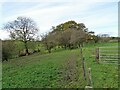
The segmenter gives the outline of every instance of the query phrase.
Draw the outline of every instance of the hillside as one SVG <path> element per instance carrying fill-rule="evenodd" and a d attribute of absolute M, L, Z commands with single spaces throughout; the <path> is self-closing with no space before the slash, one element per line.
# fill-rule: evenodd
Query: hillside
<path fill-rule="evenodd" d="M 84 80 L 83 75 L 82 65 L 80 57 L 80 51 L 79 49 L 67 50 L 62 49 L 60 50 L 54 51 L 54 52 L 50 54 L 46 54 L 40 55 L 42 54 L 38 53 L 28 56 L 12 59 L 11 60 L 7 62 L 3 62 L 3 88 L 41 88 L 39 87 L 46 88 L 58 88 L 56 87 L 65 88 L 84 88 L 88 83 L 88 77 L 87 80 Z M 117 88 L 118 86 L 118 66 L 115 64 L 107 64 L 103 63 L 97 64 L 95 61 L 94 50 L 95 52 L 95 47 L 102 46 L 115 46 L 118 44 L 116 43 L 100 43 L 102 44 L 90 45 L 86 45 L 83 49 L 83 54 L 85 58 L 85 60 L 86 72 L 87 72 L 89 67 L 90 67 L 92 72 L 91 71 L 92 76 L 93 88 L 101 88 L 105 87 L 112 88 Z"/>

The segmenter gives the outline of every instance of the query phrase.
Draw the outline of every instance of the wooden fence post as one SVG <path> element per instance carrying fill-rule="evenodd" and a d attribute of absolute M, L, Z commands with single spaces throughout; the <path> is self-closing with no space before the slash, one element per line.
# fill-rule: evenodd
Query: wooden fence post
<path fill-rule="evenodd" d="M 88 84 L 89 85 L 85 86 L 85 90 L 92 90 L 93 88 L 92 78 L 91 73 L 91 68 L 88 68 Z"/>
<path fill-rule="evenodd" d="M 88 68 L 88 86 L 92 86 L 92 79 L 91 72 L 91 68 Z"/>
<path fill-rule="evenodd" d="M 83 59 L 83 55 L 82 48 L 80 45 L 80 55 L 81 59 Z"/>
<path fill-rule="evenodd" d="M 81 45 L 80 47 L 80 54 L 82 62 L 83 74 L 84 79 L 86 80 L 86 74 L 85 65 L 85 61 L 83 60 L 85 60 L 83 56 L 82 47 Z"/>
<path fill-rule="evenodd" d="M 83 56 L 82 62 L 83 74 L 85 81 L 86 79 L 86 73 L 85 64 L 85 60 Z"/>
<path fill-rule="evenodd" d="M 100 59 L 99 54 L 99 48 L 96 48 L 96 58 L 95 58 L 97 63 L 99 64 L 99 57 Z"/>

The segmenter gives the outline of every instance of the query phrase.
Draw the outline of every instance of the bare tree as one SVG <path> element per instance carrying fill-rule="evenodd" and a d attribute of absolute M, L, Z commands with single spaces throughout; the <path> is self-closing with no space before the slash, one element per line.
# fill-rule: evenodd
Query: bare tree
<path fill-rule="evenodd" d="M 62 32 L 61 33 L 61 37 L 59 39 L 60 44 L 64 46 L 65 50 L 68 46 L 70 49 L 70 42 L 72 31 L 73 30 L 66 30 Z"/>
<path fill-rule="evenodd" d="M 74 31 L 71 36 L 71 40 L 70 41 L 73 45 L 77 46 L 78 44 L 78 47 L 83 46 L 83 42 L 85 42 L 86 37 L 85 39 L 86 33 L 84 31 L 80 30 L 76 31 Z"/>
<path fill-rule="evenodd" d="M 38 30 L 38 29 L 35 22 L 30 18 L 24 17 L 18 17 L 17 19 L 11 22 L 8 22 L 4 27 L 4 29 L 8 30 L 10 33 L 10 35 L 11 39 L 18 40 L 22 41 L 24 43 L 26 51 L 26 55 L 28 55 L 29 54 L 28 49 L 27 42 L 30 40 L 34 40 L 34 36 L 35 36 Z"/>
<path fill-rule="evenodd" d="M 101 42 L 107 42 L 111 39 L 110 38 L 109 34 L 98 34 L 99 37 Z"/>
<path fill-rule="evenodd" d="M 48 33 L 41 35 L 42 41 L 42 42 L 48 51 L 50 53 L 51 53 L 51 49 L 56 46 L 56 41 L 55 34 L 51 33 L 46 34 Z"/>

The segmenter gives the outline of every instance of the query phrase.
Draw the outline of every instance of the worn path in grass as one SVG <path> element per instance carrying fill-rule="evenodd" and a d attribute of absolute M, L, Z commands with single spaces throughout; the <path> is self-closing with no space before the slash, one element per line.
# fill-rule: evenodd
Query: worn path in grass
<path fill-rule="evenodd" d="M 10 87 L 8 88 L 15 87 L 24 87 L 22 88 L 31 87 L 68 87 L 70 86 L 66 84 L 68 84 L 74 81 L 76 84 L 69 87 L 73 87 L 74 87 L 81 84 L 78 82 L 79 78 L 78 75 L 73 76 L 71 75 L 74 75 L 74 71 L 77 75 L 79 72 L 79 68 L 77 68 L 77 63 L 76 63 L 79 59 L 78 52 L 76 55 L 76 50 L 65 50 L 67 51 L 54 52 L 54 53 L 42 55 L 36 54 L 29 56 L 22 57 L 10 60 L 9 62 L 4 62 L 3 65 L 3 87 Z M 69 78 L 71 79 L 66 79 L 65 81 L 65 78 Z M 73 65 L 72 67 L 70 66 Z"/>

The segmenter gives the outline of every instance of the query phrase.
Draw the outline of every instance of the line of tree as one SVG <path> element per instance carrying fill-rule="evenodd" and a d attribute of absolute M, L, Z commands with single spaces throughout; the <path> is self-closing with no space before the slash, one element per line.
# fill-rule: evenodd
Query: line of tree
<path fill-rule="evenodd" d="M 90 31 L 91 32 L 88 32 L 88 28 L 86 28 L 85 24 L 81 23 L 76 23 L 76 22 L 71 20 L 71 21 L 66 22 L 56 26 L 57 27 L 52 27 L 52 31 L 46 34 L 42 35 L 41 34 L 43 44 L 44 44 L 49 53 L 51 53 L 51 50 L 53 47 L 60 46 L 66 49 L 69 48 L 69 49 L 78 48 L 81 46 L 83 46 L 83 43 L 88 42 L 92 40 L 96 41 L 95 42 L 95 43 L 99 41 L 98 40 L 97 36 L 94 35 L 94 32 Z"/>
<path fill-rule="evenodd" d="M 23 17 L 18 17 L 17 19 L 11 22 L 6 23 L 3 28 L 4 29 L 8 31 L 9 31 L 11 40 L 12 42 L 8 41 L 4 41 L 3 44 L 3 48 L 2 52 L 3 56 L 3 59 L 6 59 L 10 57 L 15 46 L 13 42 L 13 41 L 18 41 L 24 44 L 25 51 L 24 55 L 28 55 L 30 54 L 28 42 L 33 42 L 35 43 L 36 41 L 41 42 L 49 53 L 51 53 L 51 49 L 56 47 L 60 47 L 66 49 L 72 49 L 81 47 L 86 43 L 93 41 L 95 43 L 96 43 L 100 40 L 101 40 L 105 41 L 109 39 L 108 35 L 104 34 L 106 35 L 99 36 L 95 35 L 93 31 L 88 31 L 88 29 L 85 25 L 84 23 L 78 23 L 72 20 L 64 23 L 58 24 L 60 25 L 54 26 L 52 27 L 52 31 L 48 33 L 41 35 L 42 40 L 37 40 L 40 38 L 35 38 L 39 30 L 36 24 L 31 18 Z M 20 49 L 19 53 L 21 51 Z M 10 48 L 11 47 L 13 48 Z"/>

